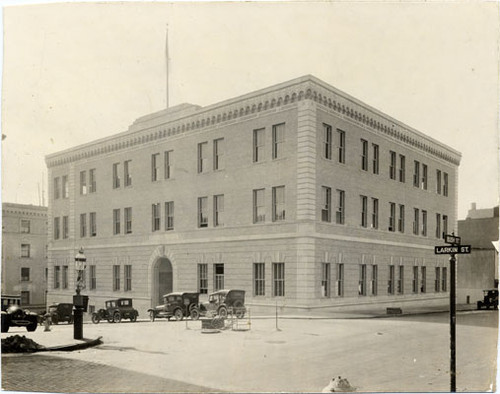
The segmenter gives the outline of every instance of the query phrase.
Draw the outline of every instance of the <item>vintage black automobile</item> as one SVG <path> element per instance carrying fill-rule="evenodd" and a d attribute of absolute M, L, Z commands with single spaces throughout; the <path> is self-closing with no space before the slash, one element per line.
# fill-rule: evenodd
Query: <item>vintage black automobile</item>
<path fill-rule="evenodd" d="M 495 309 L 498 309 L 498 296 L 499 294 L 498 289 L 488 289 L 486 290 L 482 290 L 484 295 L 482 300 L 477 301 L 477 309 L 479 310 L 484 307 L 489 310 L 491 306 Z"/>
<path fill-rule="evenodd" d="M 153 321 L 158 318 L 167 318 L 169 321 L 173 316 L 177 321 L 181 320 L 185 317 L 191 317 L 192 320 L 197 320 L 199 317 L 199 293 L 193 292 L 173 292 L 163 296 L 163 304 L 159 305 L 154 308 L 148 309 L 150 320 Z"/>
<path fill-rule="evenodd" d="M 105 302 L 105 309 L 100 309 L 92 314 L 92 323 L 97 324 L 103 319 L 107 319 L 108 322 L 113 323 L 117 323 L 121 322 L 122 318 L 129 319 L 133 322 L 136 321 L 139 314 L 137 310 L 133 308 L 133 303 L 131 298 L 118 298 L 120 299 L 109 300 Z"/>
<path fill-rule="evenodd" d="M 55 303 L 50 305 L 48 311 L 49 316 L 50 314 L 51 324 L 57 324 L 60 322 L 66 322 L 71 325 L 73 321 L 73 303 Z"/>
<path fill-rule="evenodd" d="M 208 302 L 202 303 L 200 306 L 200 316 L 210 316 L 212 317 L 216 315 L 223 318 L 227 317 L 229 312 L 239 318 L 243 318 L 246 312 L 246 309 L 244 305 L 245 297 L 245 290 L 225 289 L 214 292 L 209 295 Z"/>
<path fill-rule="evenodd" d="M 14 326 L 25 327 L 30 332 L 35 331 L 38 325 L 39 320 L 39 316 L 35 313 L 27 310 L 23 310 L 19 305 L 15 304 L 10 304 L 5 311 L 3 309 L 1 312 L 1 332 L 8 332 L 9 328 Z"/>

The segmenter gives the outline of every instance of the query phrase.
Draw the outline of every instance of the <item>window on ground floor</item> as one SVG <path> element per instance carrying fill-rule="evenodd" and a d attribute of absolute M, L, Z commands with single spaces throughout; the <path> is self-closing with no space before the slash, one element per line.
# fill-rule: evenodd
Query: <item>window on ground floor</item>
<path fill-rule="evenodd" d="M 257 296 L 264 296 L 265 294 L 265 263 L 254 263 L 253 267 L 254 277 L 254 295 Z"/>
<path fill-rule="evenodd" d="M 367 282 L 366 273 L 366 264 L 360 264 L 359 267 L 359 272 L 358 291 L 358 295 L 365 296 L 366 296 L 366 286 Z"/>
<path fill-rule="evenodd" d="M 198 292 L 201 294 L 208 294 L 208 264 L 198 264 Z"/>
<path fill-rule="evenodd" d="M 215 291 L 219 290 L 224 289 L 224 264 L 218 263 L 214 265 L 214 289 Z"/>
<path fill-rule="evenodd" d="M 324 297 L 330 297 L 330 287 L 331 289 L 330 280 L 330 263 L 322 263 L 321 266 L 321 296 Z"/>
<path fill-rule="evenodd" d="M 371 295 L 376 296 L 378 292 L 378 266 L 375 264 L 372 265 L 372 270 L 371 289 Z"/>
<path fill-rule="evenodd" d="M 338 263 L 337 266 L 337 296 L 342 297 L 344 296 L 344 264 L 342 263 Z"/>
<path fill-rule="evenodd" d="M 113 268 L 113 291 L 119 291 L 120 289 L 120 265 L 114 265 Z"/>
<path fill-rule="evenodd" d="M 285 296 L 285 267 L 284 263 L 273 263 L 273 296 L 277 297 L 278 296 Z"/>

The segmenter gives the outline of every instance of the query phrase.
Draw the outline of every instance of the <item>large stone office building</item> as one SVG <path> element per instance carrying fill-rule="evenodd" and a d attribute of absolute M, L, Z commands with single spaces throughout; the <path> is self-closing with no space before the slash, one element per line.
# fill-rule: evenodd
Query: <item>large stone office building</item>
<path fill-rule="evenodd" d="M 63 285 L 75 280 L 74 257 L 82 246 L 87 257 L 86 288 L 91 309 L 102 307 L 105 299 L 131 296 L 141 313 L 158 302 L 162 294 L 172 291 L 199 291 L 202 295 L 224 287 L 245 289 L 248 304 L 305 308 L 377 306 L 398 303 L 448 303 L 448 258 L 434 255 L 433 246 L 441 244 L 441 233 L 454 230 L 456 222 L 459 152 L 411 128 L 314 77 L 306 76 L 205 107 L 184 104 L 138 118 L 127 131 L 45 157 L 49 172 L 49 297 L 51 301 L 68 300 L 75 288 Z"/>

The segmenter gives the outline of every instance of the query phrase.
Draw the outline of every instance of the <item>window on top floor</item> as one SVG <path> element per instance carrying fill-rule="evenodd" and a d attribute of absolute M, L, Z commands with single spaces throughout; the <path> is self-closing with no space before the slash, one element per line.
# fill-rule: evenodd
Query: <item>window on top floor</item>
<path fill-rule="evenodd" d="M 165 202 L 165 230 L 169 231 L 174 229 L 174 202 L 172 201 L 168 201 L 170 202 Z"/>
<path fill-rule="evenodd" d="M 124 161 L 124 186 L 127 187 L 132 186 L 132 181 L 131 164 L 131 160 L 128 160 Z"/>
<path fill-rule="evenodd" d="M 113 209 L 113 234 L 116 235 L 120 234 L 121 232 L 121 228 L 120 215 L 121 217 L 120 209 Z"/>
<path fill-rule="evenodd" d="M 272 159 L 278 159 L 284 157 L 285 134 L 285 124 L 284 123 L 276 125 L 273 125 L 272 130 Z"/>
<path fill-rule="evenodd" d="M 405 156 L 400 154 L 399 157 L 400 161 L 399 176 L 399 182 L 404 183 L 405 183 L 406 167 L 406 163 Z"/>
<path fill-rule="evenodd" d="M 265 199 L 264 197 L 265 193 L 265 189 L 254 189 L 253 192 L 253 223 L 265 223 Z"/>
<path fill-rule="evenodd" d="M 389 222 L 388 231 L 394 232 L 395 231 L 396 223 L 396 204 L 392 202 L 389 202 L 389 211 L 390 213 L 389 218 Z"/>
<path fill-rule="evenodd" d="M 224 195 L 215 195 L 213 198 L 214 210 L 213 215 L 214 213 L 214 219 L 213 223 L 214 227 L 217 227 L 224 226 Z"/>
<path fill-rule="evenodd" d="M 322 189 L 322 200 L 323 200 L 321 212 L 321 220 L 324 222 L 331 222 L 332 200 L 331 192 L 331 188 L 323 186 Z"/>
<path fill-rule="evenodd" d="M 67 216 L 63 216 L 62 225 L 62 237 L 63 239 L 67 239 L 69 236 L 69 217 Z"/>
<path fill-rule="evenodd" d="M 97 235 L 97 227 L 96 212 L 91 212 L 89 215 L 89 226 L 90 234 L 89 232 L 90 237 L 96 237 Z"/>
<path fill-rule="evenodd" d="M 435 237 L 439 239 L 440 237 L 441 239 L 441 214 L 437 213 L 436 216 L 436 226 Z"/>
<path fill-rule="evenodd" d="M 323 150 L 324 158 L 330 160 L 332 159 L 332 128 L 331 126 L 327 124 L 323 124 L 323 145 L 324 149 Z"/>
<path fill-rule="evenodd" d="M 87 217 L 86 213 L 82 213 L 81 215 L 80 213 L 80 237 L 82 238 L 87 236 Z"/>
<path fill-rule="evenodd" d="M 373 157 L 372 160 L 372 170 L 373 174 L 379 174 L 379 145 L 375 144 L 372 144 Z"/>
<path fill-rule="evenodd" d="M 422 164 L 422 172 L 421 187 L 423 190 L 427 190 L 428 184 L 428 168 L 426 164 Z"/>
<path fill-rule="evenodd" d="M 444 234 L 448 234 L 448 216 L 446 215 L 444 215 L 442 216 L 443 220 L 443 230 Z"/>
<path fill-rule="evenodd" d="M 447 197 L 448 195 L 448 175 L 445 171 L 443 174 L 443 196 Z"/>
<path fill-rule="evenodd" d="M 372 220 L 371 227 L 374 229 L 378 229 L 379 213 L 379 200 L 376 198 L 372 198 Z"/>
<path fill-rule="evenodd" d="M 94 169 L 90 169 L 89 172 L 89 188 L 88 192 L 90 193 L 94 193 L 97 191 L 96 182 L 96 170 Z"/>
<path fill-rule="evenodd" d="M 280 186 L 278 187 L 272 187 L 272 197 L 273 217 L 273 221 L 285 221 L 285 186 Z"/>
<path fill-rule="evenodd" d="M 120 188 L 121 183 L 120 172 L 120 163 L 114 163 L 113 166 L 113 185 L 112 183 L 113 189 L 115 189 Z"/>
<path fill-rule="evenodd" d="M 413 183 L 413 186 L 418 187 L 420 186 L 420 162 L 415 160 L 414 163 Z"/>
<path fill-rule="evenodd" d="M 28 267 L 21 267 L 21 281 L 30 281 L 30 268 Z"/>
<path fill-rule="evenodd" d="M 87 172 L 85 171 L 80 171 L 80 195 L 86 195 L 87 193 Z"/>
<path fill-rule="evenodd" d="M 125 233 L 128 234 L 132 233 L 132 208 L 130 207 L 128 207 L 124 209 L 124 215 L 125 229 Z"/>
<path fill-rule="evenodd" d="M 207 150 L 208 148 L 208 142 L 198 143 L 198 155 L 197 159 L 198 173 L 203 173 L 207 171 L 208 170 L 207 166 L 208 154 Z"/>
<path fill-rule="evenodd" d="M 345 131 L 338 129 L 337 130 L 337 159 L 339 163 L 345 164 L 346 146 L 346 140 Z"/>
<path fill-rule="evenodd" d="M 392 151 L 390 151 L 390 158 L 389 173 L 390 179 L 396 180 L 396 152 Z"/>
<path fill-rule="evenodd" d="M 20 226 L 20 232 L 25 234 L 30 233 L 30 220 L 26 219 L 21 219 Z"/>
<path fill-rule="evenodd" d="M 213 161 L 214 159 L 213 166 L 214 170 L 220 170 L 224 169 L 224 138 L 220 138 L 213 141 Z"/>
<path fill-rule="evenodd" d="M 161 230 L 160 229 L 161 214 L 160 209 L 160 203 L 155 203 L 153 204 L 152 205 L 152 230 L 153 232 Z"/>
<path fill-rule="evenodd" d="M 265 129 L 263 128 L 259 128 L 261 129 L 257 129 L 253 130 L 253 162 L 260 162 L 264 160 L 264 156 L 265 134 Z"/>
<path fill-rule="evenodd" d="M 405 229 L 405 205 L 401 205 L 400 203 L 399 208 L 399 212 L 398 227 L 398 231 L 402 233 L 404 233 Z"/>
<path fill-rule="evenodd" d="M 426 210 L 422 210 L 422 224 L 421 235 L 423 236 L 427 236 L 427 212 Z"/>
<path fill-rule="evenodd" d="M 60 197 L 60 179 L 59 177 L 55 177 L 53 181 L 53 185 L 54 199 L 59 199 Z"/>
<path fill-rule="evenodd" d="M 160 153 L 156 153 L 151 155 L 151 180 L 154 182 L 159 180 L 160 172 L 160 162 L 159 164 L 160 158 Z"/>
<path fill-rule="evenodd" d="M 361 169 L 364 171 L 368 171 L 368 141 L 361 139 Z"/>
<path fill-rule="evenodd" d="M 66 199 L 69 198 L 69 189 L 68 176 L 66 175 L 62 177 L 62 198 Z"/>
<path fill-rule="evenodd" d="M 337 196 L 336 217 L 336 224 L 344 224 L 345 222 L 345 192 L 346 191 L 337 189 Z"/>
<path fill-rule="evenodd" d="M 165 151 L 164 154 L 164 174 L 165 179 L 169 179 L 172 178 L 173 174 L 173 150 L 169 150 L 171 151 Z"/>
<path fill-rule="evenodd" d="M 360 195 L 361 205 L 361 223 L 360 223 L 362 227 L 367 227 L 368 223 L 368 200 L 367 196 Z"/>
<path fill-rule="evenodd" d="M 419 218 L 420 212 L 418 208 L 414 208 L 414 212 L 413 229 L 413 234 L 415 235 L 419 235 Z"/>
<path fill-rule="evenodd" d="M 60 237 L 60 219 L 59 217 L 55 217 L 54 220 L 54 229 L 53 227 L 54 240 L 58 240 Z"/>
<path fill-rule="evenodd" d="M 198 227 L 200 228 L 204 228 L 208 227 L 208 198 L 206 197 L 199 197 L 198 200 Z"/>

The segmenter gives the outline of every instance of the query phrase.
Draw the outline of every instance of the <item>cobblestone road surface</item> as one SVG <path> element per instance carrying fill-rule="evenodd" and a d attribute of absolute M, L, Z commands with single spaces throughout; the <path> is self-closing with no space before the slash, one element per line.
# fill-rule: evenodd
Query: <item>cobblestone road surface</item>
<path fill-rule="evenodd" d="M 3 355 L 2 360 L 2 390 L 14 391 L 57 392 L 98 392 L 103 393 L 126 392 L 154 393 L 163 392 L 215 392 L 219 391 L 178 381 L 126 370 L 96 363 L 67 359 L 54 356 L 35 354 L 26 354 L 24 355 Z"/>

